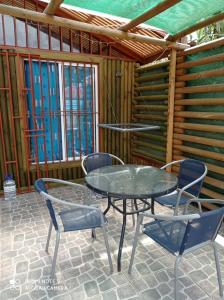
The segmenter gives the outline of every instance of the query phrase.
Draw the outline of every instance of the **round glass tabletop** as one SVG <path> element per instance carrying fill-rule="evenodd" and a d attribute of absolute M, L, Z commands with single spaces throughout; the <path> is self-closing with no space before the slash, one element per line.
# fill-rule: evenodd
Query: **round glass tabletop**
<path fill-rule="evenodd" d="M 128 198 L 142 198 L 157 197 L 171 192 L 176 189 L 177 185 L 177 177 L 174 175 L 158 168 L 149 166 L 135 165 L 115 165 L 111 166 L 106 166 L 95 170 L 88 173 L 85 178 L 86 183 L 89 188 L 100 194 L 113 197 Z"/>

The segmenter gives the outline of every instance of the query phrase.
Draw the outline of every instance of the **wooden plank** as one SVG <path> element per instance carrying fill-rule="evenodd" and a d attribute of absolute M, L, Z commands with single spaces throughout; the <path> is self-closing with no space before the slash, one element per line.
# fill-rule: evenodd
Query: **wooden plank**
<path fill-rule="evenodd" d="M 193 142 L 196 143 L 210 146 L 219 147 L 223 147 L 224 149 L 224 140 L 218 140 L 214 138 L 214 139 L 207 138 L 199 136 L 195 136 L 183 134 L 174 133 L 174 144 L 177 143 L 182 140 L 183 141 Z"/>
<path fill-rule="evenodd" d="M 140 146 L 144 147 L 148 149 L 152 149 L 163 152 L 165 153 L 166 151 L 166 147 L 161 145 L 151 143 L 143 141 L 138 140 L 134 140 L 133 142 L 133 146 Z"/>
<path fill-rule="evenodd" d="M 168 61 L 153 63 L 152 65 L 152 63 L 140 66 L 136 68 L 136 72 L 145 72 L 150 70 L 157 69 L 165 67 L 169 67 L 169 60 L 166 60 Z"/>
<path fill-rule="evenodd" d="M 166 100 L 168 99 L 168 95 L 160 95 L 154 94 L 156 95 L 152 95 L 136 96 L 135 95 L 134 100 L 138 101 L 141 100 Z"/>
<path fill-rule="evenodd" d="M 188 87 L 176 88 L 176 93 L 202 93 L 219 92 L 224 92 L 224 84 L 216 84 L 212 85 L 208 85 L 198 86 Z"/>
<path fill-rule="evenodd" d="M 164 90 L 166 92 L 167 87 L 168 89 L 168 83 L 163 83 L 165 84 L 149 85 L 145 86 L 141 86 L 135 87 L 135 90 L 138 91 L 149 91 L 160 90 Z"/>
<path fill-rule="evenodd" d="M 167 148 L 166 155 L 166 163 L 168 163 L 172 161 L 172 154 L 173 140 L 173 136 L 174 116 L 174 106 L 175 88 L 176 60 L 176 54 L 177 56 L 176 50 L 172 49 L 171 53 L 170 62 L 169 82 L 169 86 L 168 103 L 168 115 L 167 124 L 168 122 L 167 129 L 167 141 L 166 150 Z"/>
<path fill-rule="evenodd" d="M 157 111 L 167 111 L 167 105 L 149 105 L 145 104 L 143 105 L 133 105 L 133 108 L 137 110 L 142 110 Z"/>
<path fill-rule="evenodd" d="M 166 121 L 167 119 L 167 117 L 162 115 L 156 115 L 140 114 L 135 114 L 135 118 L 142 120 L 155 120 Z"/>
<path fill-rule="evenodd" d="M 207 188 L 202 187 L 201 192 L 202 194 L 206 194 L 205 195 L 215 199 L 219 199 L 224 200 L 224 194 L 219 193 L 212 191 Z"/>
<path fill-rule="evenodd" d="M 162 73 L 156 73 L 151 75 L 143 76 L 139 76 L 137 79 L 136 77 L 136 82 L 154 81 L 155 80 L 165 78 L 169 76 L 169 72 L 160 72 Z"/>
<path fill-rule="evenodd" d="M 223 189 L 224 191 L 224 181 L 223 181 L 213 178 L 207 176 L 206 175 L 205 180 L 204 182 L 209 184 L 220 189 Z"/>
<path fill-rule="evenodd" d="M 220 69 L 211 70 L 195 73 L 183 75 L 177 76 L 176 79 L 178 81 L 185 81 L 196 80 L 204 78 L 216 77 L 223 76 L 224 74 L 224 68 L 218 68 Z"/>
<path fill-rule="evenodd" d="M 176 149 L 186 153 L 189 153 L 194 154 L 208 158 L 215 159 L 215 160 L 224 161 L 224 156 L 223 154 L 210 151 L 199 149 L 182 145 L 173 145 L 174 149 L 176 150 Z"/>
<path fill-rule="evenodd" d="M 202 98 L 198 99 L 187 99 L 177 100 L 175 101 L 175 105 L 193 106 L 198 105 L 215 105 L 224 105 L 224 98 Z"/>
<path fill-rule="evenodd" d="M 162 47 L 175 47 L 178 49 L 185 49 L 190 47 L 184 44 L 172 42 L 157 38 L 131 33 L 124 32 L 120 30 L 86 23 L 63 18 L 55 16 L 54 17 L 41 13 L 35 11 L 31 11 L 26 9 L 0 4 L 0 13 L 24 19 L 28 19 L 37 22 L 46 23 L 50 25 L 59 26 L 71 29 L 84 31 L 92 33 L 101 34 L 108 36 L 125 40 L 132 40 L 137 41 L 143 43 L 147 43 L 161 46 Z"/>
<path fill-rule="evenodd" d="M 194 130 L 210 132 L 223 133 L 224 133 L 224 128 L 223 126 L 213 125 L 203 124 L 185 123 L 175 122 L 174 125 L 175 128 L 189 129 Z"/>
<path fill-rule="evenodd" d="M 182 0 L 165 0 L 151 8 L 139 16 L 132 20 L 126 24 L 119 27 L 120 30 L 127 31 L 148 20 L 155 16 L 171 7 L 181 1 Z"/>
<path fill-rule="evenodd" d="M 224 61 L 224 54 L 218 54 L 216 55 L 210 56 L 199 59 L 193 61 L 189 61 L 185 62 L 177 63 L 177 69 L 181 69 L 184 68 L 186 69 L 191 68 L 197 66 L 205 65 L 213 63 L 220 62 Z"/>
<path fill-rule="evenodd" d="M 148 151 L 140 150 L 142 149 L 133 148 L 132 151 L 132 155 L 140 155 L 148 159 L 155 160 L 161 163 L 162 161 L 164 164 L 165 160 L 165 157 L 161 157 L 161 156 L 150 153 Z"/>
<path fill-rule="evenodd" d="M 182 51 L 177 55 L 181 56 L 184 56 L 194 54 L 196 53 L 205 51 L 210 49 L 214 49 L 224 45 L 224 37 L 217 39 L 212 41 L 201 44 L 198 45 L 185 50 L 186 51 Z"/>
<path fill-rule="evenodd" d="M 175 118 L 176 116 L 178 117 L 191 118 L 202 119 L 219 120 L 224 120 L 224 112 L 202 112 L 184 111 L 175 111 Z"/>

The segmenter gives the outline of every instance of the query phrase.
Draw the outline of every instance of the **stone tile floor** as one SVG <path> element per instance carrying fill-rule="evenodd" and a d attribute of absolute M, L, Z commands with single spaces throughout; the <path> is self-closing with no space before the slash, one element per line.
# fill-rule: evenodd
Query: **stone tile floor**
<path fill-rule="evenodd" d="M 49 284 L 49 275 L 51 263 L 51 257 L 45 253 L 44 249 L 46 240 L 49 221 L 48 211 L 45 204 L 38 194 L 34 192 L 18 196 L 15 202 L 6 202 L 0 198 L 0 216 L 1 220 L 0 241 L 1 254 L 0 287 L 0 299 L 13 299 L 22 300 L 35 299 L 104 300 L 126 299 L 131 300 L 155 300 L 159 299 L 168 300 L 174 299 L 173 292 L 173 273 L 174 257 L 144 235 L 140 239 L 137 250 L 132 274 L 128 275 L 127 271 L 132 247 L 134 230 L 130 216 L 128 221 L 122 259 L 122 273 L 117 273 L 116 268 L 116 258 L 121 226 L 121 216 L 111 208 L 108 214 L 108 227 L 109 241 L 113 257 L 114 273 L 110 276 L 107 258 L 101 232 L 97 228 L 97 239 L 93 241 L 89 230 L 80 232 L 66 233 L 62 235 L 57 264 L 57 279 L 53 284 Z M 207 247 L 186 256 L 181 265 L 179 285 L 179 299 L 206 300 L 220 299 L 212 250 Z M 60 196 L 64 195 L 66 199 L 75 196 L 70 188 L 60 188 L 53 188 L 50 193 Z M 222 276 L 224 283 L 224 248 L 219 246 Z M 50 252 L 52 255 L 55 234 L 50 245 Z M 161 209 L 156 205 L 157 212 Z M 224 231 L 221 227 L 223 237 Z"/>

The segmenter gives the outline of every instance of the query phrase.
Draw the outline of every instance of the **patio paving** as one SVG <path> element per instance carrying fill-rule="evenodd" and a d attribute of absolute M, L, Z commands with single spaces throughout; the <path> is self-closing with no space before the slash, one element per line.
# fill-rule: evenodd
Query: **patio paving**
<path fill-rule="evenodd" d="M 159 299 L 168 300 L 174 299 L 173 292 L 173 273 L 174 257 L 145 236 L 141 235 L 136 254 L 132 274 L 128 275 L 127 271 L 129 263 L 134 231 L 131 218 L 129 217 L 126 233 L 122 258 L 122 272 L 118 273 L 116 269 L 116 261 L 121 225 L 121 215 L 112 209 L 108 212 L 108 233 L 114 267 L 114 273 L 110 276 L 106 253 L 100 229 L 96 230 L 97 240 L 92 241 L 90 230 L 80 232 L 66 233 L 62 234 L 57 264 L 57 280 L 49 285 L 49 275 L 51 264 L 51 257 L 44 252 L 49 222 L 49 217 L 46 205 L 38 194 L 34 192 L 28 194 L 18 195 L 16 201 L 7 202 L 0 198 L 1 231 L 0 236 L 1 257 L 0 290 L 0 299 L 15 299 L 19 300 L 42 299 L 107 300 L 125 299 L 132 300 L 155 300 Z M 206 247 L 186 256 L 181 264 L 181 268 L 179 284 L 179 299 L 203 300 L 208 299 L 220 299 L 212 249 Z M 72 189 L 68 188 L 55 188 L 50 191 L 58 197 L 63 195 L 66 199 L 74 197 Z M 224 248 L 219 246 L 222 276 L 224 283 Z M 53 231 L 50 247 L 50 253 L 53 253 L 55 235 Z M 220 231 L 224 237 L 223 226 Z M 157 204 L 156 211 L 160 209 Z"/>

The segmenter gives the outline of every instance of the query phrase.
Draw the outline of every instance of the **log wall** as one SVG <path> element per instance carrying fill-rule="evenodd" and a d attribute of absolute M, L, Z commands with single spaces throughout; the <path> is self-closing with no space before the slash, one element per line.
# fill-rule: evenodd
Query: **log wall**
<path fill-rule="evenodd" d="M 198 47 L 193 48 L 186 51 L 179 52 L 177 57 L 176 74 L 175 104 L 174 119 L 173 148 L 173 160 L 181 159 L 185 157 L 199 159 L 206 162 L 209 171 L 202 189 L 202 194 L 207 197 L 224 199 L 224 53 L 224 38 L 217 41 Z"/>
<path fill-rule="evenodd" d="M 132 149 L 133 161 L 141 163 L 143 161 L 153 164 L 158 165 L 165 163 L 166 157 L 166 143 L 167 121 L 168 88 L 169 84 L 169 61 L 162 62 L 152 65 L 147 65 L 136 68 L 135 75 L 135 85 L 133 102 L 132 117 L 135 122 L 156 125 L 160 125 L 160 130 L 140 132 L 133 133 L 132 138 Z"/>

